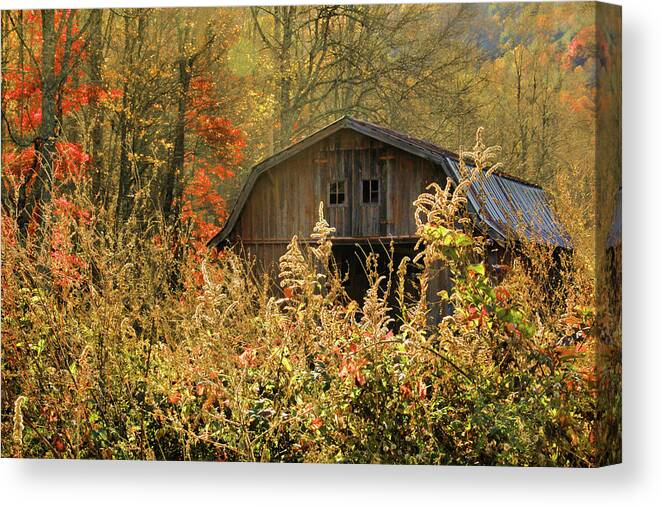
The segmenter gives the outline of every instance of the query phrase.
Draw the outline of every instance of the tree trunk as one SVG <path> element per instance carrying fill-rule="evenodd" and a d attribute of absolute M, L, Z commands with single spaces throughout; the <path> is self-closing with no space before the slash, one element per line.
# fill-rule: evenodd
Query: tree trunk
<path fill-rule="evenodd" d="M 296 14 L 297 6 L 281 6 L 281 27 L 279 21 L 276 21 L 276 29 L 280 29 L 281 40 L 279 58 L 279 80 L 280 110 L 279 115 L 280 129 L 277 136 L 276 149 L 282 149 L 290 144 L 294 126 L 292 106 L 291 87 L 291 52 L 293 41 L 293 33 Z"/>
<path fill-rule="evenodd" d="M 27 195 L 29 177 L 22 187 L 20 198 L 22 206 L 18 219 L 19 233 L 23 238 L 27 237 L 28 228 L 34 213 L 50 201 L 51 192 L 53 157 L 55 150 L 55 139 L 57 123 L 57 76 L 55 72 L 55 49 L 56 37 L 53 10 L 42 10 L 41 15 L 43 41 L 42 39 L 41 70 L 42 99 L 41 103 L 42 117 L 39 135 L 34 141 L 36 161 L 33 167 L 35 172 L 29 195 Z"/>
<path fill-rule="evenodd" d="M 180 31 L 180 53 L 178 63 L 178 102 L 177 119 L 175 127 L 173 153 L 169 169 L 164 182 L 163 214 L 166 222 L 171 223 L 177 220 L 181 209 L 181 203 L 183 191 L 182 185 L 185 156 L 185 136 L 187 105 L 192 71 L 191 66 L 193 61 L 185 55 L 185 47 L 188 36 L 186 28 Z"/>
<path fill-rule="evenodd" d="M 93 163 L 92 186 L 92 197 L 96 202 L 101 194 L 101 181 L 104 170 L 103 127 L 104 120 L 103 111 L 99 104 L 99 100 L 103 84 L 101 67 L 103 58 L 102 37 L 102 10 L 95 9 L 90 11 L 90 36 L 89 69 L 92 92 L 90 103 L 92 111 L 91 125 L 91 158 Z"/>
<path fill-rule="evenodd" d="M 116 215 L 117 225 L 121 224 L 128 219 L 132 208 L 132 200 L 130 195 L 132 184 L 132 173 L 131 162 L 129 159 L 129 136 L 131 129 L 130 121 L 127 112 L 131 106 L 130 102 L 129 83 L 128 79 L 125 75 L 123 86 L 122 109 L 120 116 L 120 137 L 119 141 L 120 145 L 120 169 L 118 185 L 118 191 L 116 207 Z M 130 22 L 129 18 L 124 18 L 124 54 L 127 72 L 132 68 L 132 61 L 134 41 L 130 32 Z"/>

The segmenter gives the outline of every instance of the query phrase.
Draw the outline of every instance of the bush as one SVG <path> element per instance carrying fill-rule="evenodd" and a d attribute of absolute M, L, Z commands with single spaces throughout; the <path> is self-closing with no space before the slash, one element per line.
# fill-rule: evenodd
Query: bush
<path fill-rule="evenodd" d="M 532 263 L 516 262 L 503 280 L 492 276 L 484 260 L 485 239 L 468 222 L 464 209 L 466 188 L 490 165 L 494 151 L 479 144 L 470 156 L 477 166 L 458 187 L 432 185 L 416 202 L 419 256 L 379 274 L 373 254 L 366 261 L 370 286 L 361 306 L 347 297 L 331 255 L 333 230 L 323 218 L 323 207 L 312 237 L 317 243 L 303 248 L 294 237 L 280 263 L 279 296 L 273 280 L 255 277 L 251 264 L 230 249 L 214 257 L 176 246 L 168 229 L 160 224 L 118 227 L 101 212 L 87 212 L 89 205 L 76 189 L 49 207 L 40 242 L 18 241 L 11 221 L 3 220 L 2 410 L 3 456 L 78 458 L 377 463 L 590 466 L 597 462 L 593 447 L 596 402 L 593 339 L 588 333 L 592 319 L 590 278 L 569 256 L 561 265 L 562 297 L 546 297 L 545 273 L 551 251 L 531 245 L 524 246 Z M 455 310 L 437 325 L 429 326 L 426 292 L 436 262 L 449 268 L 455 290 L 442 294 Z M 419 269 L 416 294 L 407 294 L 404 280 L 415 264 Z M 394 291 L 401 307 L 396 324 L 387 300 Z"/>

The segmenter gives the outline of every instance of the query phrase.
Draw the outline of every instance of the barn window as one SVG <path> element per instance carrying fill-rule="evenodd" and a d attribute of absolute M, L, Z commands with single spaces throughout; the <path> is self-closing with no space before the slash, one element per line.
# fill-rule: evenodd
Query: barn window
<path fill-rule="evenodd" d="M 362 202 L 366 204 L 379 204 L 379 181 L 375 179 L 370 180 L 363 180 L 362 183 L 363 184 L 362 191 L 363 197 Z"/>
<path fill-rule="evenodd" d="M 345 183 L 344 179 L 339 181 L 334 181 L 330 183 L 329 196 L 329 205 L 340 205 L 344 204 L 345 200 Z"/>

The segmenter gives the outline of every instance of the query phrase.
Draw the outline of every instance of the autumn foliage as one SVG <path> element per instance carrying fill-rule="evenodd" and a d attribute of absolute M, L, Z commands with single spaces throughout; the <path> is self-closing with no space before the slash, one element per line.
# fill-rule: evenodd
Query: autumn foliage
<path fill-rule="evenodd" d="M 51 203 L 50 250 L 21 247 L 11 227 L 3 228 L 3 404 L 4 456 L 121 459 L 169 459 L 314 462 L 595 466 L 601 460 L 596 450 L 597 388 L 603 374 L 595 370 L 596 341 L 591 332 L 595 310 L 590 306 L 590 280 L 577 272 L 569 257 L 561 270 L 570 298 L 543 298 L 547 249 L 531 246 L 527 255 L 539 256 L 532 268 L 516 262 L 506 276 L 490 274 L 483 257 L 484 237 L 476 230 L 456 228 L 465 211 L 459 204 L 467 187 L 431 186 L 416 202 L 419 241 L 417 257 L 381 274 L 371 253 L 365 262 L 371 284 L 362 304 L 347 297 L 331 254 L 333 228 L 324 220 L 322 207 L 311 245 L 302 247 L 295 236 L 282 259 L 278 281 L 256 278 L 249 263 L 230 250 L 218 258 L 200 257 L 190 247 L 179 269 L 185 290 L 171 284 L 166 267 L 177 261 L 170 238 L 123 233 L 117 241 L 102 234 L 104 217 L 85 212 L 84 197 L 76 191 Z M 456 310 L 438 325 L 428 324 L 429 307 L 421 291 L 434 273 L 428 268 L 440 258 L 450 267 L 455 288 L 448 297 Z M 403 279 L 414 266 L 419 274 L 414 289 L 407 289 Z M 402 309 L 395 315 L 388 306 L 390 291 L 396 292 Z M 470 155 L 481 164 L 480 151 Z"/>
<path fill-rule="evenodd" d="M 307 6 L 243 9 L 131 9 L 2 12 L 2 457 L 495 465 L 595 466 L 619 460 L 620 417 L 619 336 L 600 340 L 595 296 L 593 175 L 596 113 L 617 101 L 617 89 L 595 96 L 597 76 L 617 66 L 618 33 L 593 30 L 594 11 L 569 4 L 466 6 Z M 464 193 L 477 173 L 490 167 L 483 144 L 465 155 L 480 168 L 458 187 L 430 185 L 413 204 L 418 228 L 417 256 L 381 272 L 374 253 L 363 258 L 369 288 L 360 301 L 349 298 L 332 255 L 333 229 L 321 213 L 308 241 L 292 238 L 275 277 L 263 276 L 236 248 L 210 252 L 204 244 L 225 222 L 230 204 L 253 163 L 345 114 L 363 116 L 444 145 L 460 147 L 470 143 L 477 126 L 484 124 L 503 148 L 498 155 L 512 172 L 550 187 L 576 249 L 568 256 L 534 244 L 508 245 L 517 260 L 492 272 L 486 259 L 484 230 L 467 225 Z M 437 294 L 452 312 L 436 323 L 425 291 L 439 261 L 448 268 L 455 290 Z"/>

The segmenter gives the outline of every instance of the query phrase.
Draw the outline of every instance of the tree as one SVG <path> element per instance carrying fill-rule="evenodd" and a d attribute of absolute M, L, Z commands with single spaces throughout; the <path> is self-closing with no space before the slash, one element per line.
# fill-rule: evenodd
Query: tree
<path fill-rule="evenodd" d="M 71 144 L 59 140 L 64 116 L 73 110 L 85 94 L 85 90 L 75 84 L 72 78 L 85 49 L 85 36 L 89 27 L 87 23 L 79 29 L 76 11 L 59 11 L 45 10 L 37 12 L 27 11 L 25 20 L 23 12 L 19 16 L 7 11 L 5 20 L 12 27 L 7 36 L 7 44 L 16 44 L 20 48 L 17 60 L 7 59 L 3 61 L 5 80 L 3 92 L 3 132 L 16 150 L 5 158 L 9 172 L 14 177 L 2 187 L 14 208 L 9 210 L 16 218 L 20 237 L 25 239 L 31 222 L 40 223 L 39 210 L 50 201 L 52 183 L 66 165 L 62 159 L 65 152 L 72 148 Z M 75 145 L 75 151 L 79 152 L 79 147 Z"/>
<path fill-rule="evenodd" d="M 436 124 L 447 122 L 452 118 L 459 122 L 473 109 L 465 95 L 480 81 L 463 68 L 479 60 L 479 54 L 465 34 L 466 24 L 470 18 L 470 8 L 462 6 L 438 8 L 434 6 L 332 6 L 312 7 L 300 6 L 256 7 L 251 9 L 254 30 L 270 61 L 271 75 L 262 85 L 274 89 L 277 107 L 273 148 L 278 149 L 318 127 L 346 114 L 351 114 L 414 131 L 422 131 L 432 115 Z M 430 103 L 438 104 L 421 118 L 421 105 Z"/>

